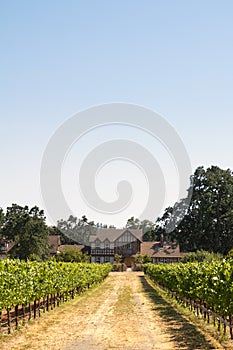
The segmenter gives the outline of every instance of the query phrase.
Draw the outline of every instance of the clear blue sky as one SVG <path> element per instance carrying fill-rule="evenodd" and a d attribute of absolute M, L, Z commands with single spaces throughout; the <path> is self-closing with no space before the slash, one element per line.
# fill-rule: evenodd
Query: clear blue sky
<path fill-rule="evenodd" d="M 51 135 L 61 123 L 74 113 L 93 105 L 111 102 L 128 102 L 146 106 L 162 114 L 175 128 L 183 140 L 191 159 L 193 170 L 199 165 L 208 166 L 214 164 L 224 168 L 233 168 L 233 10 L 233 2 L 224 0 L 180 1 L 133 0 L 67 1 L 25 1 L 1 0 L 0 5 L 0 36 L 1 40 L 0 89 L 1 96 L 0 113 L 1 122 L 0 141 L 1 145 L 0 206 L 4 208 L 12 203 L 26 204 L 43 206 L 40 196 L 39 174 L 42 154 Z"/>

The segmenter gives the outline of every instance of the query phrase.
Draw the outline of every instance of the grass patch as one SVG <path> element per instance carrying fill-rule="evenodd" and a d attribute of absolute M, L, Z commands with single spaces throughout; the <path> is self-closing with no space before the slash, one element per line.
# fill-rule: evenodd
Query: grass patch
<path fill-rule="evenodd" d="M 195 321 L 195 316 L 187 309 L 181 306 L 176 300 L 172 298 L 164 291 L 153 283 L 148 277 L 140 276 L 140 278 L 143 288 L 143 290 L 149 299 L 154 304 L 153 309 L 165 322 L 167 326 L 167 331 L 171 334 L 172 340 L 178 343 L 181 349 L 193 350 L 199 349 L 203 350 L 208 349 L 225 349 L 214 337 L 201 325 L 201 321 L 197 319 Z"/>
<path fill-rule="evenodd" d="M 120 315 L 118 314 L 124 315 L 129 313 L 133 311 L 132 310 L 134 306 L 132 302 L 132 290 L 130 287 L 127 287 L 123 288 L 119 288 L 118 293 L 118 298 L 114 306 L 114 313 Z"/>
<path fill-rule="evenodd" d="M 41 314 L 41 317 L 37 317 L 36 319 L 31 318 L 29 321 L 25 321 L 24 325 L 20 325 L 19 328 L 10 334 L 0 334 L 0 343 L 17 341 L 17 339 L 20 335 L 24 335 L 26 339 L 30 340 L 34 338 L 37 332 L 36 330 L 45 332 L 54 325 L 58 325 L 64 321 L 68 317 L 75 314 L 77 317 L 85 312 L 83 306 L 84 305 L 88 306 L 91 302 L 92 304 L 92 313 L 94 313 L 99 307 L 98 303 L 93 302 L 95 300 L 103 294 L 106 289 L 111 291 L 112 287 L 110 281 L 108 276 L 103 282 L 94 285 L 87 289 L 80 295 L 76 294 L 74 299 L 69 299 L 65 302 L 60 304 L 60 306 Z M 26 348 L 29 345 L 25 344 Z"/>

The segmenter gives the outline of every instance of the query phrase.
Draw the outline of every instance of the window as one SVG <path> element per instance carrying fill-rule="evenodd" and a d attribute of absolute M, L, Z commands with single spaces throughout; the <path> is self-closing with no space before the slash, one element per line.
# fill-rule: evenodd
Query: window
<path fill-rule="evenodd" d="M 100 240 L 98 238 L 95 242 L 95 246 L 96 248 L 100 248 Z"/>
<path fill-rule="evenodd" d="M 109 249 L 110 247 L 110 243 L 108 239 L 106 239 L 104 243 L 104 247 L 105 249 Z"/>
<path fill-rule="evenodd" d="M 100 257 L 98 255 L 96 258 L 95 256 L 95 261 L 96 263 L 100 263 Z"/>
<path fill-rule="evenodd" d="M 115 246 L 120 246 L 127 244 L 131 244 L 131 243 L 136 241 L 138 239 L 129 232 L 127 230 L 125 233 L 118 238 L 115 242 Z M 131 248 L 130 246 L 129 250 Z"/>
<path fill-rule="evenodd" d="M 110 262 L 110 257 L 109 256 L 105 256 L 104 259 L 104 261 L 105 263 Z"/>

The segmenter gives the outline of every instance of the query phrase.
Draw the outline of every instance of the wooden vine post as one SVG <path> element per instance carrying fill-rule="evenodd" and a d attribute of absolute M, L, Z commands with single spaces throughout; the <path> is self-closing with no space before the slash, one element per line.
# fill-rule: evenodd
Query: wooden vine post
<path fill-rule="evenodd" d="M 229 318 L 230 332 L 231 339 L 233 339 L 233 321 L 232 323 L 233 319 L 232 321 L 232 315 L 230 315 Z"/>
<path fill-rule="evenodd" d="M 17 329 L 18 325 L 18 305 L 16 305 L 15 308 L 15 326 Z"/>
<path fill-rule="evenodd" d="M 7 312 L 7 322 L 8 334 L 12 333 L 11 332 L 11 319 L 10 310 L 8 307 Z"/>

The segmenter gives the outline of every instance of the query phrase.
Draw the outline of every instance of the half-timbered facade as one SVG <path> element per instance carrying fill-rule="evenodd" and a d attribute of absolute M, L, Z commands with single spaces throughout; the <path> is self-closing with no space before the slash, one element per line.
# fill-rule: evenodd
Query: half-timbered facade
<path fill-rule="evenodd" d="M 137 254 L 145 255 L 149 255 L 153 263 L 168 263 L 177 262 L 185 255 L 180 250 L 179 244 L 176 242 L 164 242 L 162 235 L 161 241 L 151 242 L 143 242 L 141 230 L 131 229 L 98 229 L 95 235 L 90 236 L 89 240 L 90 242 L 90 261 L 98 263 L 110 262 L 113 263 L 115 254 L 122 256 L 124 264 L 130 267 L 134 265 Z"/>
<path fill-rule="evenodd" d="M 127 266 L 131 266 L 135 258 L 135 255 L 140 252 L 140 248 L 142 241 L 142 234 L 141 230 L 117 229 L 98 229 L 95 235 L 90 236 L 89 240 L 90 244 L 90 248 L 91 262 L 95 262 L 100 263 L 109 262 L 113 263 L 115 254 L 122 255 L 124 262 Z"/>

